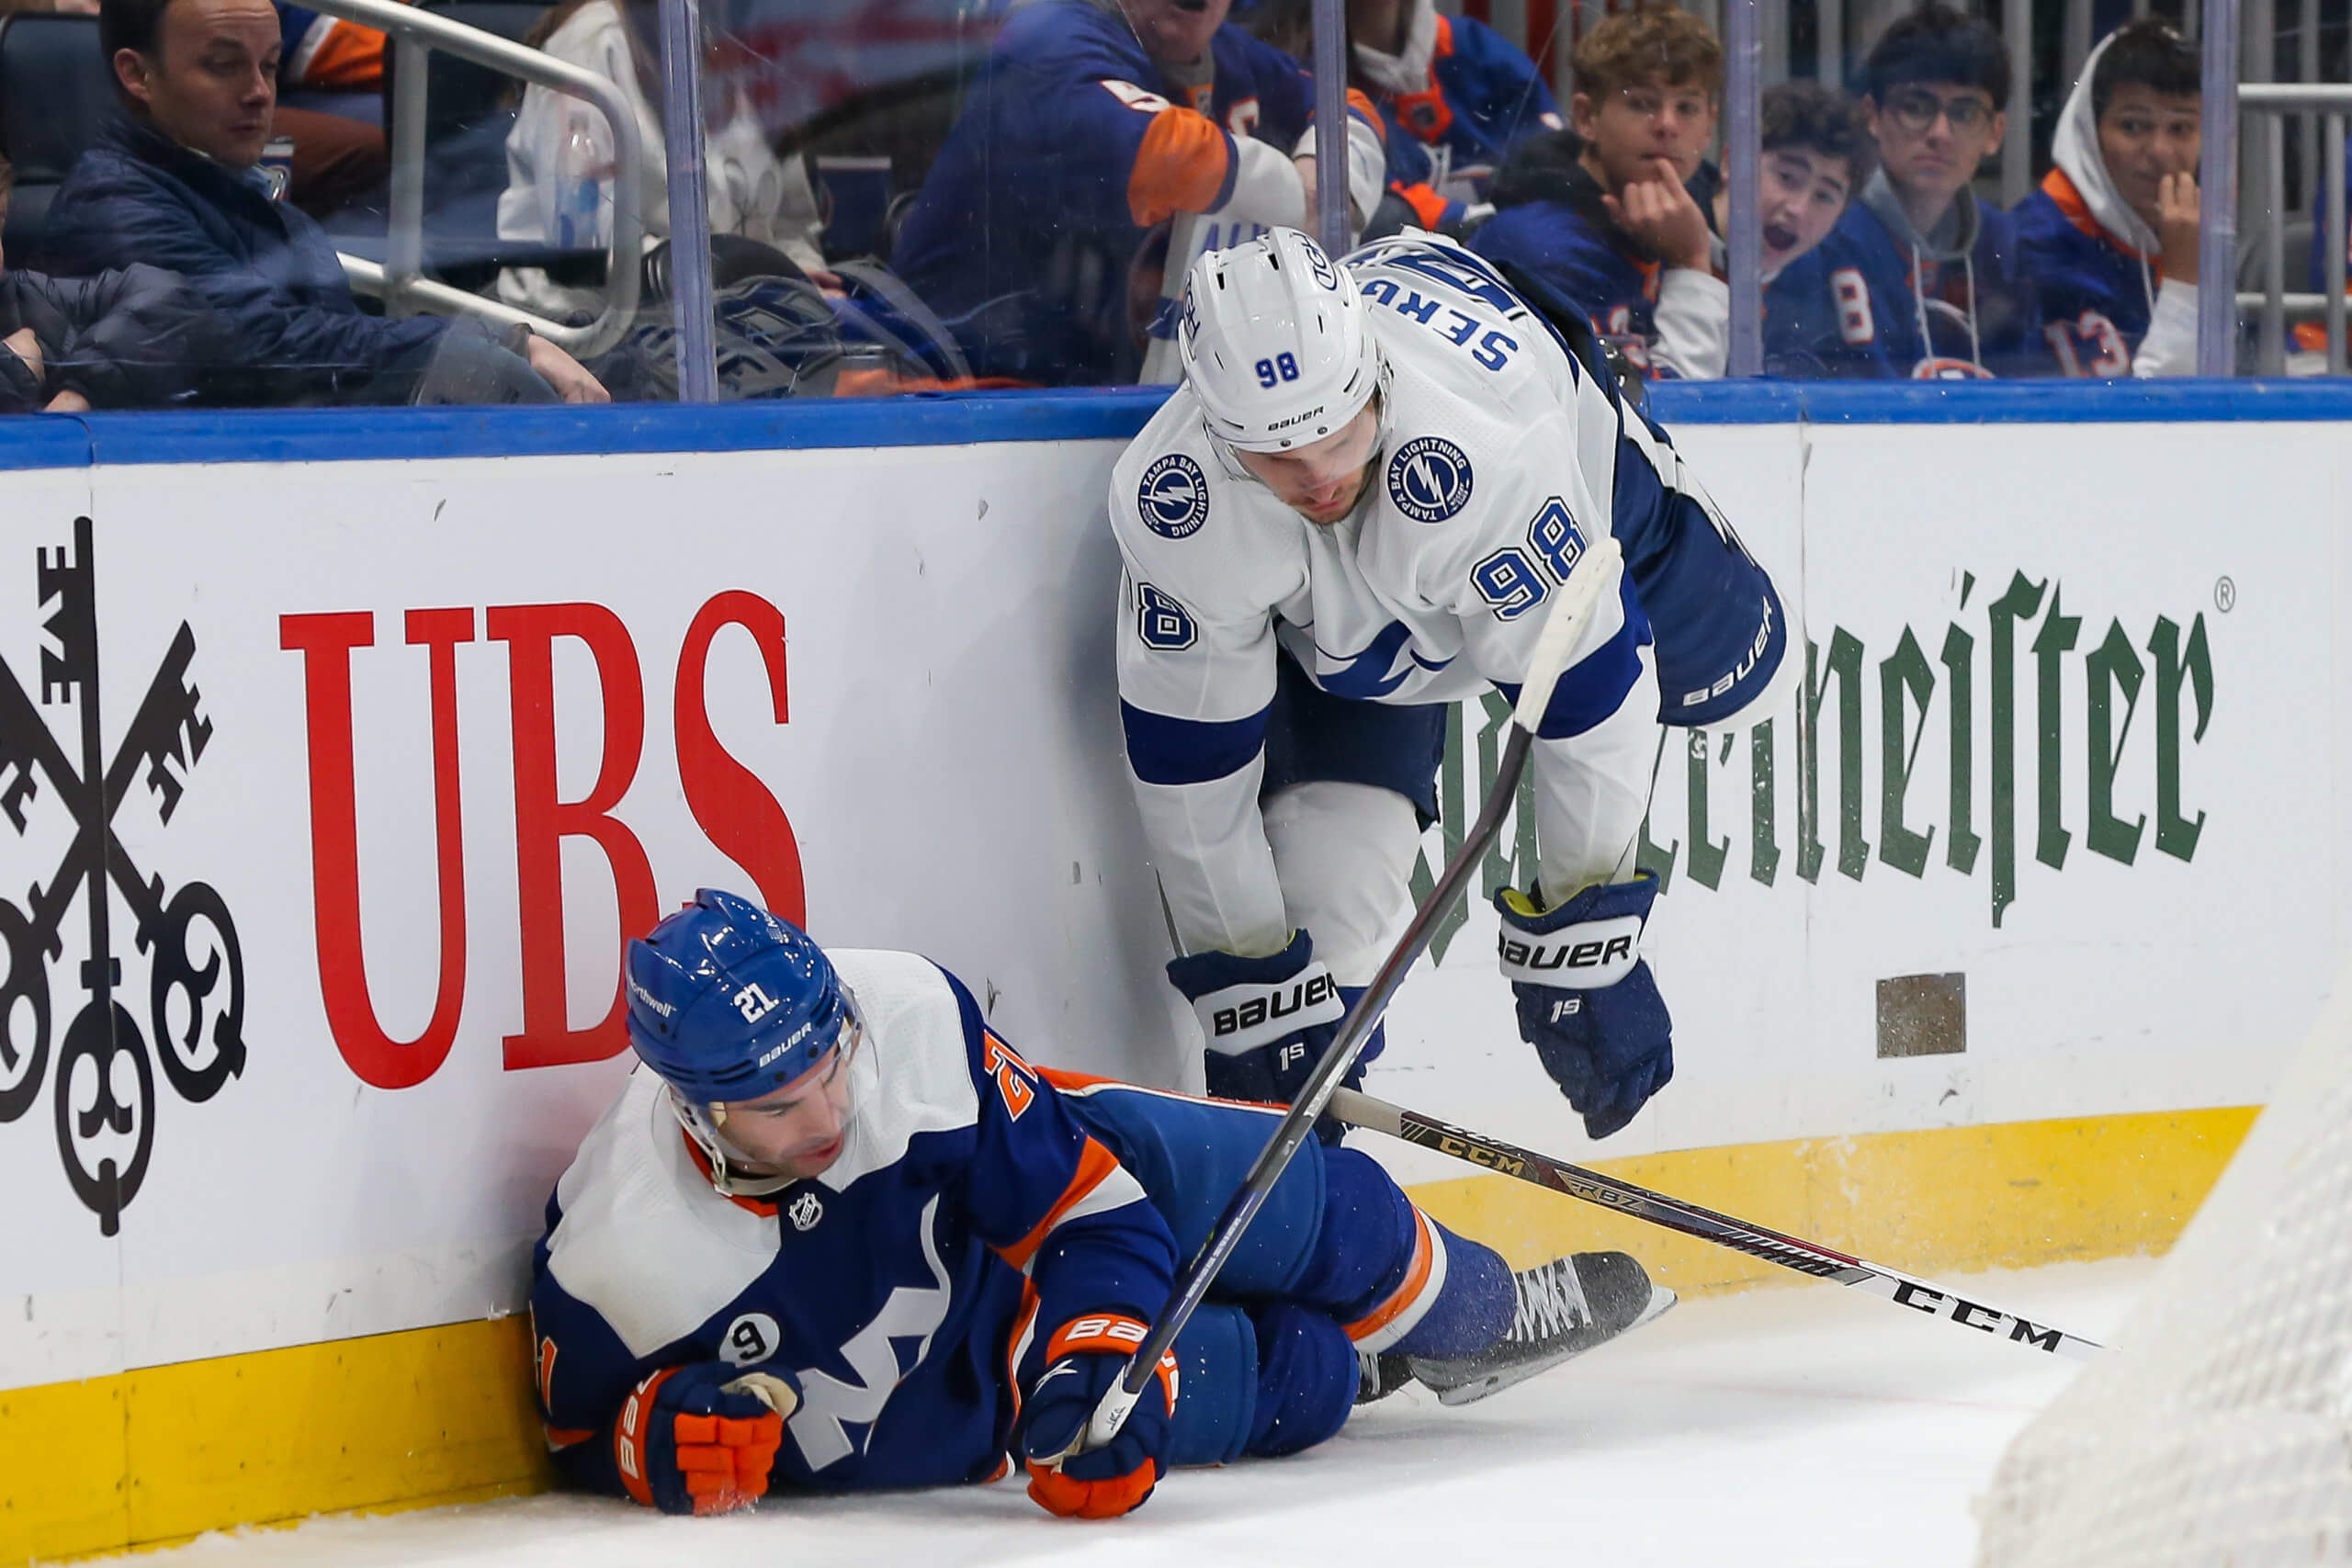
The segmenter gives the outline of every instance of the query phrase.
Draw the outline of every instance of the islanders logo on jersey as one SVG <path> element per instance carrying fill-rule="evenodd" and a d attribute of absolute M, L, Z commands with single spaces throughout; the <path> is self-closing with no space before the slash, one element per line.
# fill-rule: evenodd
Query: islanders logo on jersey
<path fill-rule="evenodd" d="M 1205 474 L 1198 463 L 1183 453 L 1170 453 L 1154 461 L 1145 471 L 1138 489 L 1138 510 L 1146 526 L 1153 533 L 1170 539 L 1182 539 L 1200 530 L 1209 513 L 1209 498 Z"/>
<path fill-rule="evenodd" d="M 1389 499 L 1400 512 L 1419 522 L 1431 525 L 1453 516 L 1467 503 L 1473 490 L 1472 468 L 1464 451 L 1450 442 L 1437 436 L 1421 436 L 1403 444 L 1390 463 L 1387 479 Z"/>

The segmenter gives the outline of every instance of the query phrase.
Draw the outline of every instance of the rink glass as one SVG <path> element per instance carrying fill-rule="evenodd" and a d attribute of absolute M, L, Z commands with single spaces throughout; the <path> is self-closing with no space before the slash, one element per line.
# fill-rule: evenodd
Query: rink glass
<path fill-rule="evenodd" d="M 1036 126 L 1102 123 L 1046 115 L 1012 30 L 1032 6 L 1077 6 L 1063 20 L 1107 15 L 1076 0 L 577 0 L 551 13 L 523 0 L 427 0 L 422 9 L 596 68 L 619 39 L 635 65 L 616 86 L 641 110 L 642 151 L 633 178 L 652 254 L 620 327 L 577 341 L 614 298 L 605 249 L 614 242 L 621 137 L 602 107 L 435 49 L 388 47 L 379 82 L 278 85 L 275 132 L 253 175 L 318 213 L 366 310 L 462 314 L 468 295 L 509 306 L 481 335 L 506 333 L 519 310 L 582 359 L 617 400 L 882 397 L 922 391 L 1084 388 L 1165 378 L 1172 367 L 1150 352 L 1191 247 L 1215 241 L 1189 213 L 1137 224 L 1136 206 L 1165 198 L 1103 168 L 1100 146 L 1071 131 L 1040 148 Z M 2330 166 L 2323 105 L 2237 116 L 2231 82 L 2204 94 L 2203 270 L 2234 274 L 2204 289 L 2206 367 L 2269 375 L 2342 367 L 2340 338 L 2330 354 L 2323 197 Z M 1718 272 L 1729 281 L 1728 373 L 1850 374 L 1774 348 L 1762 269 L 1795 232 L 1757 165 L 1768 96 L 1792 81 L 1860 88 L 1868 51 L 1907 7 L 1890 0 L 1694 0 L 1689 9 L 1724 40 L 1725 78 L 1702 176 Z M 2003 211 L 2034 193 L 2051 168 L 2061 108 L 2097 41 L 2137 14 L 2172 20 L 2203 56 L 2247 82 L 2342 82 L 2350 74 L 2343 16 L 2291 0 L 2006 0 L 1976 11 L 1996 32 L 2013 79 L 1966 189 Z M 231 323 L 232 347 L 191 331 L 152 352 L 198 360 L 175 400 L 202 406 L 509 400 L 536 383 L 413 353 L 389 375 L 221 374 L 248 346 Z M 33 13 L 10 17 L 19 46 L 42 38 L 56 61 L 85 60 L 90 125 L 16 137 L 20 186 L 5 233 L 10 265 L 87 271 L 87 254 L 51 254 L 43 212 L 111 94 L 92 17 Z M 1576 46 L 1611 13 L 1602 0 L 1440 0 L 1522 51 L 1569 116 Z M 1375 0 L 1254 0 L 1232 6 L 1230 22 L 1305 62 L 1336 17 L 1363 32 L 1387 11 Z M 1949 86 L 1908 85 L 1891 95 L 1883 121 L 1906 136 L 1984 133 L 1981 102 Z M 1195 47 L 1212 17 L 1161 0 L 1118 0 L 1111 22 L 1162 49 Z M 1155 80 L 1071 88 L 1091 109 L 1150 120 L 1169 83 Z M 2086 340 L 2001 373 L 2099 376 L 2119 363 Z M 1454 158 L 1443 191 L 1475 203 L 1492 190 L 1483 164 Z M 1210 107 L 1231 127 L 1271 133 L 1272 97 Z M 425 292 L 383 303 L 385 276 L 415 277 Z M 700 93 L 697 126 L 667 112 L 689 84 Z M 374 175 L 336 184 L 329 152 Z M 1928 368 L 1962 374 L 1945 344 Z M 1596 328 L 1612 336 L 1606 301 L 1595 301 Z M 1202 158 L 1223 156 L 1201 126 Z"/>

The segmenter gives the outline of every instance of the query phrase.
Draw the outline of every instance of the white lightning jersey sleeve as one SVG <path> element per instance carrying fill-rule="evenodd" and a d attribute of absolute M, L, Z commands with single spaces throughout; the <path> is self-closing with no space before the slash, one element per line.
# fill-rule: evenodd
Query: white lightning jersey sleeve
<path fill-rule="evenodd" d="M 1681 474 L 1673 449 L 1639 419 L 1627 419 L 1478 256 L 1418 231 L 1362 249 L 1348 258 L 1385 358 L 1381 442 L 1363 502 L 1337 525 L 1309 525 L 1212 444 L 1191 390 L 1180 388 L 1119 461 L 1110 503 L 1123 559 L 1117 671 L 1128 754 L 1148 839 L 1179 939 L 1187 951 L 1278 952 L 1288 939 L 1283 899 L 1258 806 L 1263 739 L 1280 644 L 1323 689 L 1344 697 L 1412 705 L 1457 701 L 1492 686 L 1515 698 L 1551 598 L 1590 540 L 1616 529 L 1618 507 L 1664 507 Z M 1532 764 L 1544 892 L 1556 899 L 1589 883 L 1628 875 L 1654 758 L 1659 705 L 1647 623 L 1621 567 L 1584 629 L 1543 722 Z"/>

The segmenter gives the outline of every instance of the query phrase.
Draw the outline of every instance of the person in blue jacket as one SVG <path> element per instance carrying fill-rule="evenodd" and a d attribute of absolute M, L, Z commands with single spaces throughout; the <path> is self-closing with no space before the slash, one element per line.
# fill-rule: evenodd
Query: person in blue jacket
<path fill-rule="evenodd" d="M 801 931 L 739 896 L 706 888 L 626 953 L 627 1034 L 641 1063 L 558 1183 L 534 1258 L 534 1371 L 558 1473 L 569 1483 L 674 1513 L 725 1513 L 774 1492 L 824 1493 L 990 1482 L 1023 1468 L 1034 1500 L 1056 1515 L 1108 1518 L 1141 1505 L 1169 1468 L 1295 1452 L 1333 1436 L 1356 1404 L 1419 1382 L 1450 1404 L 1484 1397 L 1657 1315 L 1673 1303 L 1624 1253 L 1577 1254 L 1514 1273 L 1495 1252 L 1429 1219 L 1367 1156 L 1310 1143 L 1298 1152 L 1114 1438 L 1091 1440 L 1088 1422 L 1167 1303 L 1179 1259 L 1194 1254 L 1272 1132 L 1279 1108 L 1225 1104 L 1031 1066 L 949 973 L 916 953 L 821 949 Z"/>
<path fill-rule="evenodd" d="M 1670 6 L 1644 4 L 1609 17 L 1578 39 L 1574 57 L 1573 130 L 1530 138 L 1498 174 L 1491 194 L 1497 214 L 1477 229 L 1469 243 L 1481 255 L 1523 268 L 1584 310 L 1598 336 L 1644 376 L 1708 379 L 1724 374 L 1728 292 L 1717 272 L 1711 211 L 1715 183 L 1702 157 L 1717 121 L 1723 76 L 1722 46 L 1702 20 Z"/>
<path fill-rule="evenodd" d="M 2050 374 L 2056 367 L 2041 330 L 2043 317 L 2012 220 L 1969 188 L 1980 164 L 2003 141 L 2011 79 L 2006 46 L 1993 28 L 1937 0 L 1929 0 L 1890 26 L 1864 61 L 1862 109 L 1875 143 L 1881 167 L 1824 246 L 1820 265 L 1846 288 L 1851 318 L 1834 372 L 1939 378 Z"/>
<path fill-rule="evenodd" d="M 2053 141 L 2054 168 L 2014 212 L 2021 243 L 2043 305 L 2044 333 L 2064 375 L 2087 378 L 2179 376 L 2195 373 L 2200 222 L 2196 173 L 2201 143 L 2201 63 L 2196 49 L 2162 20 L 2143 18 L 2120 28 L 2093 51 L 2062 112 Z"/>
<path fill-rule="evenodd" d="M 1167 378 L 1146 367 L 1147 346 L 1173 340 L 1168 276 L 1180 282 L 1192 255 L 1307 220 L 1312 83 L 1294 60 L 1225 19 L 1231 0 L 1042 0 L 1011 14 L 896 243 L 893 268 L 955 333 L 976 375 L 1041 385 L 1109 384 Z M 1377 205 L 1383 152 L 1369 128 L 1346 175 L 1363 217 Z M 1368 157 L 1367 180 L 1352 164 Z"/>
<path fill-rule="evenodd" d="M 382 318 L 360 312 L 332 243 L 315 221 L 282 200 L 282 186 L 259 162 L 271 132 L 281 39 L 279 19 L 268 0 L 101 0 L 100 32 L 123 107 L 71 171 L 48 209 L 41 252 L 51 270 L 78 276 L 141 263 L 179 274 L 217 316 L 219 360 L 201 367 L 198 400 L 212 403 L 605 400 L 605 389 L 567 352 L 527 333 L 503 343 L 478 324 L 436 317 Z"/>

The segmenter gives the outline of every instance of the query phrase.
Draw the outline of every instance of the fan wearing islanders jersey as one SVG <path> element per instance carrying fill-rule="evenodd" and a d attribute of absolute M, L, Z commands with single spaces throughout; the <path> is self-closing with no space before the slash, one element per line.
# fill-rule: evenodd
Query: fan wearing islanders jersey
<path fill-rule="evenodd" d="M 1503 969 L 1514 983 L 1521 1030 L 1596 1139 L 1622 1129 L 1673 1072 L 1668 1015 L 1639 944 L 1658 880 L 1633 866 L 1662 718 L 1714 727 L 1758 699 L 1780 663 L 1787 629 L 1775 593 L 1660 430 L 1621 401 L 1589 327 L 1565 300 L 1544 314 L 1474 253 L 1414 232 L 1365 246 L 1336 264 L 1303 234 L 1283 230 L 1195 265 L 1179 332 L 1187 378 L 1115 466 L 1110 506 L 1123 560 L 1116 666 L 1128 762 L 1180 953 L 1167 971 L 1200 1017 L 1213 1095 L 1292 1100 L 1330 1043 L 1345 1005 L 1374 976 L 1409 912 L 1408 875 L 1435 801 L 1446 705 L 1494 689 L 1516 701 L 1546 608 L 1595 539 L 1612 533 L 1623 550 L 1544 712 L 1532 762 L 1540 870 L 1535 886 L 1500 893 Z"/>
<path fill-rule="evenodd" d="M 1565 125 L 1553 94 L 1529 56 L 1475 17 L 1440 15 L 1432 0 L 1350 0 L 1347 12 L 1353 78 L 1366 87 L 1387 126 L 1389 191 L 1420 228 L 1450 234 L 1465 232 L 1492 213 L 1481 184 L 1522 139 Z"/>
<path fill-rule="evenodd" d="M 1144 375 L 1153 326 L 1160 322 L 1163 269 L 1180 282 L 1193 254 L 1306 218 L 1313 84 L 1292 59 L 1225 21 L 1230 0 L 1042 0 L 1012 12 L 896 243 L 893 266 L 955 332 L 977 375 L 1052 385 L 1133 382 Z M 1360 217 L 1378 204 L 1385 154 L 1367 104 L 1351 111 L 1348 180 Z"/>
<path fill-rule="evenodd" d="M 1577 1254 L 1514 1274 L 1493 1251 L 1428 1220 L 1368 1156 L 1309 1145 L 1294 1160 L 1116 1438 L 1090 1450 L 1080 1434 L 1168 1298 L 1177 1258 L 1198 1249 L 1280 1115 L 1034 1067 L 986 1023 L 969 991 L 937 965 L 911 953 L 822 951 L 802 931 L 740 897 L 708 889 L 628 949 L 628 1035 L 642 1065 L 584 1141 L 550 1201 L 532 1293 L 537 1393 L 560 1472 L 570 1483 L 675 1513 L 721 1513 L 777 1492 L 839 1492 L 992 1481 L 1023 1464 L 1035 1500 L 1056 1514 L 1109 1517 L 1139 1506 L 1169 1467 L 1300 1450 L 1336 1433 L 1355 1404 L 1418 1381 L 1451 1404 L 1484 1397 L 1657 1314 L 1673 1302 L 1623 1253 Z"/>
<path fill-rule="evenodd" d="M 1605 18 L 1579 39 L 1573 56 L 1577 90 L 1571 99 L 1572 130 L 1532 138 L 1521 145 L 1497 175 L 1490 191 L 1497 212 L 1469 241 L 1481 254 L 1541 278 L 1583 310 L 1596 332 L 1645 376 L 1708 379 L 1724 374 L 1728 350 L 1728 288 L 1717 273 L 1710 209 L 1718 176 L 1703 157 L 1717 118 L 1723 77 L 1722 45 L 1702 19 L 1668 5 L 1640 5 Z"/>
<path fill-rule="evenodd" d="M 2161 20 L 2147 18 L 2125 24 L 2093 51 L 2061 114 L 2053 140 L 2054 169 L 2013 212 L 2027 265 L 2034 276 L 2044 316 L 2043 332 L 2066 376 L 2095 378 L 2182 376 L 2195 373 L 2200 225 L 2196 175 L 2201 142 L 2201 65 L 2196 48 Z"/>

